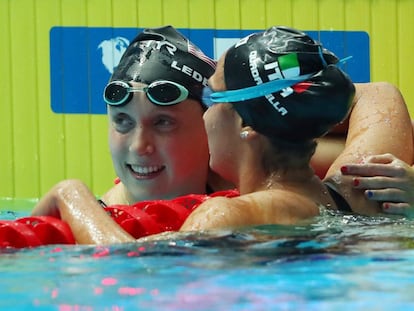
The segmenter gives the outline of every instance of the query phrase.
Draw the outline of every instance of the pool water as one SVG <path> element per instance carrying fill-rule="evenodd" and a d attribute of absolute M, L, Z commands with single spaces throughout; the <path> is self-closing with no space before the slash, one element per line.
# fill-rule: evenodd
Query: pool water
<path fill-rule="evenodd" d="M 290 226 L 273 225 L 245 229 L 236 232 L 222 231 L 209 234 L 183 234 L 162 241 L 108 246 L 104 247 L 55 245 L 22 250 L 6 249 L 0 250 L 0 309 L 70 310 L 242 310 L 408 310 L 414 308 L 414 222 L 400 217 L 362 217 L 324 211 L 322 215 L 305 224 Z M 22 212 L 0 212 L 0 219 L 11 219 L 26 215 Z"/>

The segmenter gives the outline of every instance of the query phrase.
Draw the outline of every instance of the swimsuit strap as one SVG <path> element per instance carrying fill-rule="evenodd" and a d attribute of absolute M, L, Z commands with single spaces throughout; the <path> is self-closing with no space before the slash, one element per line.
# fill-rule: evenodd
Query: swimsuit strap
<path fill-rule="evenodd" d="M 338 192 L 332 184 L 326 182 L 324 183 L 327 188 L 339 211 L 348 212 L 352 213 L 353 212 L 351 207 L 341 194 Z"/>

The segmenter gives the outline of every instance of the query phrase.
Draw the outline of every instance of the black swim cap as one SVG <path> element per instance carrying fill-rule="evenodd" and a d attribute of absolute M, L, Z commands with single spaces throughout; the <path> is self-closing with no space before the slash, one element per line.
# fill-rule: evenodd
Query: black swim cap
<path fill-rule="evenodd" d="M 323 48 L 319 42 L 315 41 L 303 32 L 285 27 L 272 27 L 264 32 L 254 34 L 246 37 L 230 48 L 225 56 L 224 71 L 225 81 L 227 90 L 237 90 L 280 79 L 296 79 L 303 76 L 303 81 L 277 92 L 260 97 L 243 101 L 231 102 L 243 120 L 245 125 L 250 125 L 257 131 L 269 137 L 293 143 L 307 141 L 324 135 L 330 128 L 344 119 L 350 110 L 355 92 L 355 87 L 347 75 L 334 65 L 338 62 L 338 58 L 331 52 Z"/>
<path fill-rule="evenodd" d="M 171 26 L 166 26 L 160 28 L 146 29 L 141 32 L 137 36 L 130 44 L 123 55 L 110 80 L 111 81 L 119 80 L 124 81 L 134 81 L 149 84 L 157 80 L 169 80 L 180 84 L 187 88 L 190 94 L 189 97 L 193 98 L 200 101 L 203 87 L 207 85 L 207 79 L 214 73 L 216 62 L 208 57 L 196 46 L 174 28 Z"/>

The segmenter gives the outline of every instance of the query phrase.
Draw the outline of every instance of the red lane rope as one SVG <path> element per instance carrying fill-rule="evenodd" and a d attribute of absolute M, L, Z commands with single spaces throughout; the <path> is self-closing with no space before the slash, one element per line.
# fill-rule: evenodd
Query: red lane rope
<path fill-rule="evenodd" d="M 183 196 L 170 200 L 164 200 L 144 201 L 131 205 L 113 205 L 104 208 L 113 219 L 126 231 L 134 237 L 138 238 L 167 231 L 178 231 L 186 219 L 195 208 L 208 198 L 217 196 L 234 197 L 239 195 L 238 190 L 228 190 L 226 191 L 221 191 L 208 195 L 200 195 L 192 194 Z M 0 248 L 12 247 L 14 248 L 35 247 L 43 245 L 58 244 L 76 244 L 75 239 L 68 224 L 60 219 L 49 216 L 32 216 L 19 218 L 15 220 L 0 220 Z"/>

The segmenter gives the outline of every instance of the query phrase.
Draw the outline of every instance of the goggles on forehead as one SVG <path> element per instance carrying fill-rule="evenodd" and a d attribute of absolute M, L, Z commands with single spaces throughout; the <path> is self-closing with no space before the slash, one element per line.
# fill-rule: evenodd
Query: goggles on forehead
<path fill-rule="evenodd" d="M 133 87 L 128 83 L 124 81 L 112 81 L 105 87 L 103 95 L 104 100 L 108 105 L 115 106 L 121 106 L 127 104 L 132 98 L 134 92 L 145 92 L 149 100 L 154 104 L 164 106 L 173 105 L 183 101 L 188 98 L 189 92 L 185 87 L 175 82 L 164 80 L 158 80 L 144 87 Z"/>

